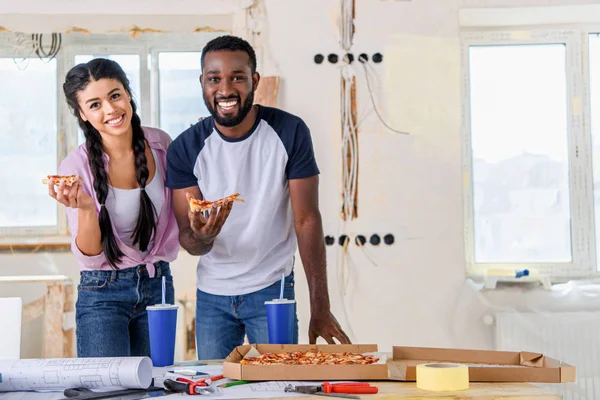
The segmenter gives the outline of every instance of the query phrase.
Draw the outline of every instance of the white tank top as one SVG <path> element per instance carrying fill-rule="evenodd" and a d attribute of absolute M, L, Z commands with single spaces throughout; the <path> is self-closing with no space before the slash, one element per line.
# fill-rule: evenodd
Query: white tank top
<path fill-rule="evenodd" d="M 115 228 L 120 239 L 128 246 L 139 250 L 139 244 L 134 245 L 132 236 L 138 219 L 140 205 L 140 188 L 130 189 L 123 189 L 115 188 L 109 185 L 109 190 L 105 204 L 110 215 L 111 221 Z M 161 167 L 154 149 L 151 149 L 154 159 L 156 167 L 156 171 L 154 176 L 151 181 L 147 184 L 145 189 L 153 204 L 156 211 L 155 220 L 157 220 L 164 201 L 164 172 Z M 146 252 L 141 252 L 144 257 L 153 246 L 154 242 L 153 237 L 149 244 Z"/>

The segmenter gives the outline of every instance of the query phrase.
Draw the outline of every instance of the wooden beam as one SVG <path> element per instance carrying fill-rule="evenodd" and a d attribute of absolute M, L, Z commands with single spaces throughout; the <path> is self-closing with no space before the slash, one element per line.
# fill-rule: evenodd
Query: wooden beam
<path fill-rule="evenodd" d="M 63 287 L 60 282 L 48 282 L 46 289 L 46 307 L 44 315 L 44 348 L 43 350 L 44 358 L 63 358 L 63 324 L 64 296 Z"/>
<path fill-rule="evenodd" d="M 279 84 L 279 76 L 265 76 L 260 79 L 255 95 L 254 103 L 269 107 L 276 107 L 277 103 L 278 90 Z"/>
<path fill-rule="evenodd" d="M 74 285 L 70 282 L 63 284 L 64 294 L 63 316 L 62 320 L 63 352 L 63 357 L 68 358 L 75 357 L 74 345 L 75 341 L 75 331 L 74 327 L 75 323 L 73 321 L 73 326 L 67 323 L 66 319 L 71 318 L 75 319 L 74 292 Z"/>
<path fill-rule="evenodd" d="M 23 304 L 22 317 L 22 323 L 23 325 L 30 322 L 35 319 L 39 318 L 44 314 L 45 306 L 45 297 L 40 297 L 40 298 L 24 305 Z"/>

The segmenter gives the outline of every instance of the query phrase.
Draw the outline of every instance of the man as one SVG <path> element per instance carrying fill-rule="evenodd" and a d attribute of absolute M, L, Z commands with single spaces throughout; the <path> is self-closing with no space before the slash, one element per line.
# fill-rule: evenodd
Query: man
<path fill-rule="evenodd" d="M 326 271 L 326 259 L 321 218 L 318 206 L 318 171 L 309 130 L 300 118 L 278 109 L 253 105 L 254 93 L 259 83 L 255 52 L 247 42 L 234 36 L 223 36 L 210 41 L 202 51 L 200 80 L 205 103 L 211 115 L 182 133 L 168 148 L 167 186 L 173 189 L 174 209 L 180 232 L 180 243 L 190 254 L 201 256 L 197 268 L 196 342 L 199 359 L 217 359 L 226 357 L 235 346 L 242 345 L 245 333 L 251 343 L 268 343 L 268 336 L 265 301 L 279 297 L 281 276 L 285 275 L 284 297 L 294 299 L 294 256 L 297 243 L 309 286 L 311 315 L 308 340 L 314 344 L 319 336 L 333 344 L 335 338 L 342 343 L 350 342 L 330 310 Z M 212 201 L 240 192 L 244 203 L 225 202 L 220 208 L 213 207 L 208 216 L 190 210 L 187 195 Z M 298 340 L 297 318 L 295 318 L 294 343 Z"/>

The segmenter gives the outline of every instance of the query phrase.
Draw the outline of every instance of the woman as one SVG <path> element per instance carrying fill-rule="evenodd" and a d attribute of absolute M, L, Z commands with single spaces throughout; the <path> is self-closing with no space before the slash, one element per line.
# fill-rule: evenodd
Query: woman
<path fill-rule="evenodd" d="M 79 64 L 68 72 L 63 88 L 67 103 L 76 117 L 87 141 L 70 153 L 59 167 L 58 175 L 78 175 L 78 180 L 70 186 L 61 183 L 56 189 L 52 180 L 48 185 L 50 196 L 67 207 L 67 215 L 72 239 L 71 248 L 81 267 L 76 314 L 77 352 L 79 357 L 150 356 L 148 324 L 146 306 L 161 303 L 162 297 L 162 277 L 166 276 L 166 302 L 174 304 L 173 282 L 169 265 L 176 257 L 179 249 L 178 231 L 171 204 L 171 191 L 164 185 L 166 166 L 166 150 L 172 139 L 164 132 L 157 129 L 142 127 L 125 73 L 116 62 L 106 59 L 95 59 L 85 64 Z"/>

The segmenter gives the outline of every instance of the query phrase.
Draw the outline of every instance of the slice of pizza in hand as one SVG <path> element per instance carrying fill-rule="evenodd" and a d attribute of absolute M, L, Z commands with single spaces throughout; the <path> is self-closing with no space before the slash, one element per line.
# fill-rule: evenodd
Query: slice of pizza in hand
<path fill-rule="evenodd" d="M 64 182 L 65 182 L 65 184 L 70 186 L 71 185 L 77 181 L 78 179 L 77 175 L 64 176 L 58 175 L 48 175 L 47 178 L 43 179 L 42 182 L 43 184 L 47 184 L 52 180 L 55 186 L 57 186 Z"/>
<path fill-rule="evenodd" d="M 211 202 L 197 199 L 192 196 L 188 194 L 188 196 L 187 194 L 190 210 L 193 212 L 202 212 L 206 210 L 211 208 L 212 204 Z"/>
<path fill-rule="evenodd" d="M 238 198 L 242 194 L 236 193 L 231 195 L 213 202 L 206 200 L 200 200 L 195 198 L 191 195 L 187 194 L 190 210 L 193 212 L 203 212 L 211 209 L 214 203 L 217 207 L 221 207 L 226 200 L 244 202 L 244 200 Z"/>
<path fill-rule="evenodd" d="M 221 207 L 226 200 L 233 201 L 241 202 L 245 202 L 246 201 L 237 197 L 241 196 L 241 194 L 239 193 L 235 193 L 231 195 L 215 201 L 214 203 L 215 203 L 217 207 Z"/>

